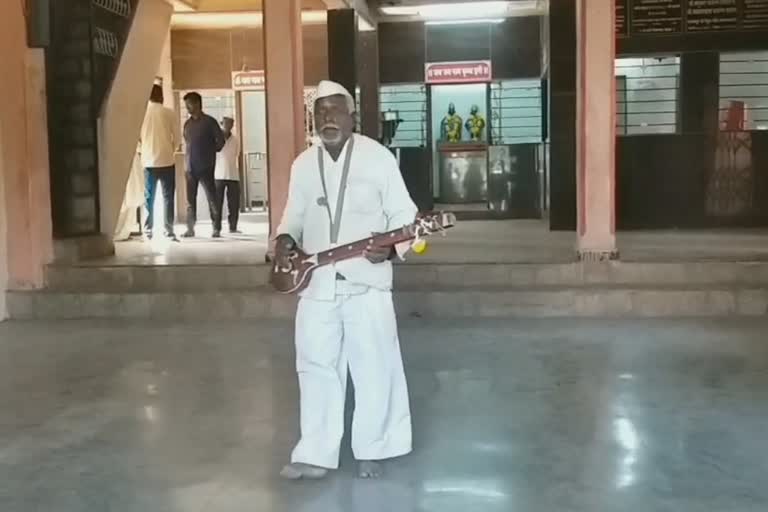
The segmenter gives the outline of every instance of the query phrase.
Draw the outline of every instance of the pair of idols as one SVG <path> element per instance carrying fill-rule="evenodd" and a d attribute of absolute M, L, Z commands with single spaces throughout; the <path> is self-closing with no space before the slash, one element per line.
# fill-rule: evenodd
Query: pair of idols
<path fill-rule="evenodd" d="M 485 119 L 479 112 L 479 108 L 476 104 L 472 106 L 469 117 L 464 125 L 462 125 L 462 118 L 456 112 L 455 104 L 450 103 L 447 115 L 443 119 L 441 123 L 441 140 L 451 142 L 458 142 L 462 140 L 463 132 L 463 127 L 469 132 L 470 140 L 477 142 L 482 140 L 486 123 Z"/>

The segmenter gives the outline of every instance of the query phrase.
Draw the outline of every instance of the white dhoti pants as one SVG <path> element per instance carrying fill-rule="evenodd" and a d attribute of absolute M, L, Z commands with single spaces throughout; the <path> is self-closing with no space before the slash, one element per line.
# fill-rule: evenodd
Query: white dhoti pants
<path fill-rule="evenodd" d="M 336 296 L 336 301 L 320 301 L 304 298 L 300 299 L 296 319 L 296 339 L 297 367 L 300 389 L 300 412 L 301 438 L 293 452 L 291 461 L 332 469 L 338 468 L 341 441 L 344 433 L 344 411 L 348 368 L 352 378 L 355 394 L 355 407 L 352 428 L 352 449 L 357 460 L 381 460 L 405 455 L 411 451 L 412 437 L 408 392 L 401 355 L 391 292 L 370 289 L 362 294 Z"/>
<path fill-rule="evenodd" d="M 136 220 L 136 209 L 144 205 L 144 168 L 142 167 L 140 158 L 137 154 L 133 160 L 131 169 L 127 183 L 124 197 L 113 237 L 115 241 L 123 241 L 129 239 L 132 231 L 140 227 Z M 142 210 L 142 215 L 147 214 Z"/>

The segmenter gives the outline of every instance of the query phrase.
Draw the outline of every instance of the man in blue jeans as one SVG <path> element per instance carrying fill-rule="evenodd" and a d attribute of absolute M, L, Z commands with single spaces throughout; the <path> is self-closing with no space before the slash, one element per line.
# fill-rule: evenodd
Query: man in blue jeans
<path fill-rule="evenodd" d="M 186 238 L 195 237 L 194 229 L 197 218 L 197 200 L 198 184 L 202 185 L 208 202 L 213 228 L 213 238 L 221 238 L 221 215 L 217 205 L 215 187 L 215 175 L 216 155 L 225 146 L 225 139 L 222 131 L 217 121 L 202 111 L 202 99 L 199 93 L 192 92 L 185 95 L 184 99 L 186 107 L 190 116 L 184 126 L 184 138 L 186 143 L 187 163 L 187 197 L 188 201 L 187 216 L 187 231 L 182 235 Z"/>
<path fill-rule="evenodd" d="M 165 222 L 165 235 L 171 239 L 176 240 L 174 232 L 175 163 L 175 150 L 181 145 L 181 137 L 177 117 L 174 111 L 163 106 L 164 97 L 162 87 L 156 84 L 152 88 L 149 102 L 142 127 L 140 143 L 141 160 L 145 171 L 145 196 L 147 215 L 145 223 L 145 236 L 149 239 L 153 238 L 154 218 L 154 203 L 158 180 L 161 184 L 163 191 Z"/>

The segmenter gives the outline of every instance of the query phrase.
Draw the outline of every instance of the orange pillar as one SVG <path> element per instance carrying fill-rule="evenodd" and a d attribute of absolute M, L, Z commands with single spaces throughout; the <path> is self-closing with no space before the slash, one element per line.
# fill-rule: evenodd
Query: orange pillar
<path fill-rule="evenodd" d="M 42 51 L 27 48 L 24 2 L 0 2 L 0 18 L 3 26 L 0 32 L 0 60 L 3 64 L 3 76 L 0 84 L 0 143 L 0 320 L 6 317 L 5 290 L 37 288 L 43 286 L 43 266 L 50 261 L 52 250 L 51 213 L 50 207 L 44 59 Z"/>
<path fill-rule="evenodd" d="M 586 260 L 604 260 L 617 258 L 615 219 L 615 115 L 616 97 L 614 71 L 615 47 L 615 14 L 613 2 L 586 0 L 577 0 L 576 24 L 577 28 L 577 159 L 578 233 L 577 250 L 580 258 Z"/>
<path fill-rule="evenodd" d="M 302 29 L 301 24 L 301 0 L 263 0 L 264 20 L 264 41 L 266 88 L 267 126 L 268 182 L 270 233 L 274 234 L 276 228 L 280 221 L 287 197 L 291 165 L 294 159 L 305 148 L 304 125 Z"/>

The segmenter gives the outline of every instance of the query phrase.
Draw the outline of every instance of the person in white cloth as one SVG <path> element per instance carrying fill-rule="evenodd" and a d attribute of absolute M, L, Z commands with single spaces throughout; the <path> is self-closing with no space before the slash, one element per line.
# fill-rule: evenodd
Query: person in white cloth
<path fill-rule="evenodd" d="M 238 163 L 240 152 L 240 138 L 232 132 L 234 125 L 234 119 L 230 117 L 222 117 L 222 129 L 225 141 L 224 146 L 216 156 L 215 177 L 215 188 L 218 212 L 222 217 L 225 197 L 227 201 L 229 228 L 229 233 L 239 233 L 238 228 L 241 189 L 240 184 L 240 173 L 238 167 Z"/>
<path fill-rule="evenodd" d="M 360 478 L 378 478 L 384 470 L 381 461 L 409 454 L 412 446 L 411 418 L 408 393 L 401 355 L 391 289 L 393 272 L 391 258 L 406 253 L 408 243 L 396 248 L 369 246 L 364 256 L 316 269 L 300 298 L 295 321 L 296 366 L 299 380 L 301 437 L 281 475 L 287 479 L 322 478 L 332 469 L 338 468 L 340 445 L 344 431 L 344 412 L 348 369 L 354 386 L 355 406 L 351 437 Z M 418 211 L 406 188 L 393 154 L 378 142 L 354 132 L 354 99 L 342 85 L 329 81 L 320 81 L 314 111 L 315 125 L 321 144 L 305 150 L 293 163 L 286 207 L 275 240 L 275 258 L 283 264 L 298 245 L 311 254 L 413 223 Z"/>

